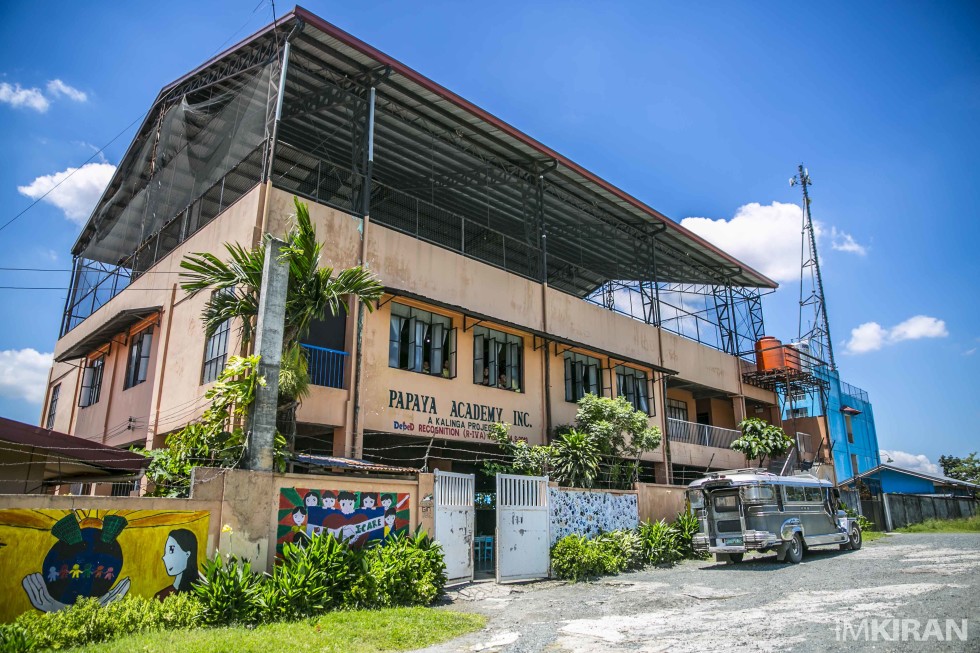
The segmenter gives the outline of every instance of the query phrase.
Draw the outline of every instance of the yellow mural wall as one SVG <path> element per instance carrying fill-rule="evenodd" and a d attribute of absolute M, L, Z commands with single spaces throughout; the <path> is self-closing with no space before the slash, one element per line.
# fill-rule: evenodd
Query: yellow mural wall
<path fill-rule="evenodd" d="M 28 610 L 53 611 L 72 603 L 80 596 L 95 596 L 106 601 L 128 594 L 160 598 L 178 591 L 185 591 L 207 556 L 209 513 L 205 511 L 0 509 L 0 620 L 7 623 Z"/>

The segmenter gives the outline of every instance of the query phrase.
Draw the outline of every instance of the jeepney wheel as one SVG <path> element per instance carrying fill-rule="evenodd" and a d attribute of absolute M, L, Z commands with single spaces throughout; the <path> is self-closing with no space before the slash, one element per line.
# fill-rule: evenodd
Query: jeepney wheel
<path fill-rule="evenodd" d="M 785 558 L 786 562 L 793 564 L 800 563 L 803 557 L 803 552 L 804 550 L 802 537 L 799 533 L 795 533 L 791 541 L 787 545 Z"/>
<path fill-rule="evenodd" d="M 849 550 L 858 550 L 861 548 L 863 539 L 860 527 L 856 524 L 852 524 L 849 535 L 849 540 L 846 545 Z"/>
<path fill-rule="evenodd" d="M 729 562 L 735 564 L 741 563 L 743 561 L 744 553 L 729 553 Z"/>

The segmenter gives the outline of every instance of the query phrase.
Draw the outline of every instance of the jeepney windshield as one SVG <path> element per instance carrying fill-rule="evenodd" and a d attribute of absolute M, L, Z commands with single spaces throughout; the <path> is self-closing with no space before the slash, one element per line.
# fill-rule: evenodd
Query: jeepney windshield
<path fill-rule="evenodd" d="M 698 489 L 688 490 L 688 499 L 692 510 L 702 509 L 704 506 L 704 493 Z"/>

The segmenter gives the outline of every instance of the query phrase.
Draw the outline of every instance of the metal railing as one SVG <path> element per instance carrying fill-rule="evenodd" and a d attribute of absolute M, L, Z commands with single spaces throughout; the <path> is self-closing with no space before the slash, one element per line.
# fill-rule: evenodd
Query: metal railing
<path fill-rule="evenodd" d="M 347 352 L 324 348 L 306 344 L 300 344 L 307 360 L 309 380 L 311 385 L 344 389 L 345 368 Z"/>
<path fill-rule="evenodd" d="M 678 442 L 725 449 L 730 448 L 731 443 L 741 436 L 740 431 L 690 422 L 672 418 L 667 418 L 667 425 L 668 438 L 672 442 Z"/>

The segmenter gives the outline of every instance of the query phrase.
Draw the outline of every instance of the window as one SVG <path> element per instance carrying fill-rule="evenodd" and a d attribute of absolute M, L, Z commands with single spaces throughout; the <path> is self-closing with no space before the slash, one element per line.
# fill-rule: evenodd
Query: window
<path fill-rule="evenodd" d="M 90 360 L 83 372 L 81 394 L 80 393 L 79 407 L 85 407 L 90 406 L 98 402 L 100 394 L 102 380 L 105 360 L 105 355 L 103 354 L 94 359 Z"/>
<path fill-rule="evenodd" d="M 851 454 L 850 457 L 851 458 L 852 476 L 855 476 L 859 474 L 858 459 L 856 454 Z"/>
<path fill-rule="evenodd" d="M 801 486 L 784 486 L 785 498 L 786 502 L 806 502 L 806 494 L 805 489 Z"/>
<path fill-rule="evenodd" d="M 389 367 L 446 378 L 456 378 L 456 332 L 449 317 L 392 302 L 391 307 L 389 350 Z"/>
<path fill-rule="evenodd" d="M 598 359 L 581 354 L 570 352 L 566 352 L 564 356 L 565 378 L 565 400 L 571 402 L 576 402 L 589 393 L 599 395 L 599 375 L 600 363 Z"/>
<path fill-rule="evenodd" d="M 844 416 L 846 429 L 848 443 L 854 444 L 854 440 L 851 415 L 844 414 L 846 415 Z"/>
<path fill-rule="evenodd" d="M 146 381 L 149 360 L 152 343 L 152 327 L 148 327 L 131 337 L 129 354 L 124 385 L 125 390 Z"/>
<path fill-rule="evenodd" d="M 61 384 L 59 383 L 52 389 L 46 420 L 45 428 L 51 430 L 53 427 L 55 419 Z"/>
<path fill-rule="evenodd" d="M 474 359 L 473 382 L 480 385 L 496 387 L 520 392 L 523 388 L 523 338 L 518 336 L 483 327 L 473 327 L 474 335 Z"/>
<path fill-rule="evenodd" d="M 626 399 L 635 409 L 647 414 L 651 414 L 648 392 L 647 376 L 645 372 L 622 366 L 616 366 L 617 394 Z"/>
<path fill-rule="evenodd" d="M 790 411 L 790 418 L 804 418 L 808 417 L 808 407 L 803 407 L 801 408 L 792 408 Z"/>
<path fill-rule="evenodd" d="M 808 502 L 817 503 L 822 503 L 824 499 L 822 488 L 816 487 L 805 487 L 805 497 Z"/>
<path fill-rule="evenodd" d="M 118 497 L 127 497 L 132 494 L 130 493 L 139 489 L 139 482 L 138 481 L 129 481 L 115 482 L 111 484 L 111 496 Z"/>
<path fill-rule="evenodd" d="M 214 333 L 208 338 L 205 346 L 204 359 L 202 371 L 202 383 L 207 384 L 216 380 L 226 365 L 229 334 L 231 327 L 231 319 L 220 324 Z"/>
<path fill-rule="evenodd" d="M 667 398 L 666 401 L 667 418 L 684 421 L 688 421 L 688 406 L 686 402 L 681 400 Z"/>

